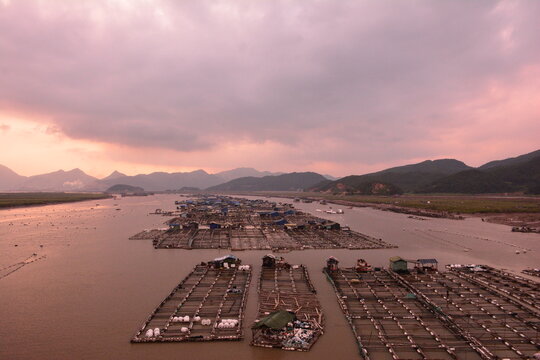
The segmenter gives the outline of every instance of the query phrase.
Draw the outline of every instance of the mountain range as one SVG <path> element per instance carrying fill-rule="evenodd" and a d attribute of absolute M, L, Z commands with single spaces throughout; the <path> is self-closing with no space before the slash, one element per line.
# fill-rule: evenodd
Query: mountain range
<path fill-rule="evenodd" d="M 387 195 L 398 194 L 402 192 L 431 193 L 466 193 L 470 194 L 518 192 L 533 194 L 540 194 L 540 149 L 533 152 L 516 157 L 500 160 L 491 161 L 477 168 L 470 167 L 462 162 L 454 159 L 427 160 L 419 163 L 396 167 L 373 173 L 362 175 L 352 175 L 333 181 L 326 181 L 309 188 L 310 191 L 346 194 L 380 194 Z"/>
<path fill-rule="evenodd" d="M 361 175 L 352 175 L 337 179 L 311 172 L 295 173 L 274 173 L 248 168 L 239 168 L 212 174 L 203 170 L 170 173 L 160 172 L 130 176 L 115 171 L 105 178 L 99 179 L 91 176 L 78 169 L 68 171 L 60 170 L 50 173 L 27 177 L 19 175 L 7 167 L 0 165 L 0 191 L 103 191 L 117 184 L 139 187 L 149 191 L 177 190 L 183 188 L 197 188 L 215 192 L 224 191 L 294 191 L 303 190 L 341 194 L 371 194 L 390 195 L 404 192 L 429 193 L 496 193 L 507 192 L 540 193 L 540 150 L 508 159 L 491 161 L 475 169 L 456 159 L 427 160 L 419 163 L 395 167 L 372 173 Z"/>
<path fill-rule="evenodd" d="M 416 192 L 433 193 L 502 193 L 521 192 L 529 194 L 540 194 L 540 155 L 533 158 L 523 158 L 521 162 L 512 161 L 505 163 L 501 163 L 485 168 L 473 169 L 464 171 L 445 177 L 441 178 L 426 186 L 419 188 Z"/>
<path fill-rule="evenodd" d="M 69 171 L 59 170 L 54 172 L 27 177 L 19 175 L 7 167 L 0 165 L 0 191 L 103 191 L 116 184 L 122 184 L 139 187 L 151 191 L 175 190 L 185 187 L 195 187 L 203 189 L 230 181 L 238 178 L 247 176 L 255 178 L 259 177 L 280 175 L 283 173 L 274 173 L 266 171 L 261 171 L 251 168 L 239 168 L 212 174 L 207 173 L 203 169 L 190 172 L 177 172 L 173 173 L 159 172 L 129 176 L 117 171 L 113 172 L 106 177 L 101 179 L 88 175 L 78 168 Z"/>
<path fill-rule="evenodd" d="M 391 168 L 377 172 L 363 175 L 352 175 L 333 181 L 329 181 L 318 184 L 311 189 L 312 191 L 329 192 L 354 193 L 365 193 L 366 185 L 379 183 L 396 186 L 389 193 L 411 192 L 423 186 L 426 186 L 439 178 L 472 168 L 460 161 L 452 159 L 441 159 L 439 160 L 427 160 L 420 163 L 401 166 Z"/>
<path fill-rule="evenodd" d="M 253 177 L 244 177 L 235 179 L 225 183 L 208 188 L 207 191 L 215 192 L 228 191 L 301 191 L 317 184 L 328 180 L 322 175 L 312 172 L 300 172 L 302 173 L 292 172 L 294 173 L 283 174 L 275 176 Z"/>

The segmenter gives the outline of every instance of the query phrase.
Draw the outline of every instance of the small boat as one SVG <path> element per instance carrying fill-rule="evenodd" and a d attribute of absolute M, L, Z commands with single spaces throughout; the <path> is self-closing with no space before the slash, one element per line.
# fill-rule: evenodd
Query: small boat
<path fill-rule="evenodd" d="M 359 259 L 357 260 L 356 271 L 359 272 L 368 272 L 372 271 L 372 269 L 371 265 L 367 263 L 364 259 Z"/>

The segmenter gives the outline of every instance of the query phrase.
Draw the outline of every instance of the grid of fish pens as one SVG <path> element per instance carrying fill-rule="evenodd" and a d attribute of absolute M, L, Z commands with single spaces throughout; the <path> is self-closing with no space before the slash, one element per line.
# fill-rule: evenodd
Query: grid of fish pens
<path fill-rule="evenodd" d="M 362 249 L 396 248 L 396 246 L 387 243 L 382 240 L 354 231 L 348 230 L 347 231 L 341 230 L 326 230 L 318 229 L 313 231 L 314 235 L 324 239 L 335 248 Z"/>
<path fill-rule="evenodd" d="M 153 244 L 155 248 L 188 248 L 190 240 L 196 233 L 197 229 L 186 228 L 186 229 L 171 230 L 165 231 L 159 236 L 153 239 Z"/>
<path fill-rule="evenodd" d="M 144 230 L 134 235 L 129 238 L 131 240 L 153 240 L 159 238 L 163 235 L 165 231 L 164 230 L 156 229 L 152 229 L 150 230 Z"/>
<path fill-rule="evenodd" d="M 496 293 L 499 292 L 531 307 L 540 312 L 540 285 L 537 281 L 533 281 L 504 271 L 487 266 L 472 268 L 468 266 L 455 266 L 450 269 L 461 277 L 469 281 L 482 288 Z"/>
<path fill-rule="evenodd" d="M 434 272 L 420 273 L 412 272 L 408 274 L 395 275 L 404 281 L 406 285 L 422 296 L 427 297 L 432 304 L 442 313 L 449 317 L 455 324 L 473 337 L 485 350 L 489 355 L 489 359 L 530 359 L 540 348 L 539 335 L 540 315 L 529 308 L 516 302 L 505 295 L 499 295 L 460 276 L 459 272 Z"/>
<path fill-rule="evenodd" d="M 263 264 L 260 277 L 258 290 L 259 300 L 258 316 L 253 328 L 253 334 L 252 345 L 256 346 L 276 348 L 287 350 L 308 351 L 323 333 L 324 317 L 314 288 L 310 280 L 307 269 L 302 265 L 290 265 L 284 262 L 283 258 L 278 259 L 270 254 L 263 258 Z"/>
<path fill-rule="evenodd" d="M 325 269 L 328 278 L 335 290 L 338 301 L 351 327 L 358 344 L 360 355 L 365 359 L 489 359 L 487 353 L 451 322 L 430 305 L 411 292 L 388 271 L 373 271 L 359 274 L 354 268 L 341 268 L 332 271 Z"/>
<path fill-rule="evenodd" d="M 152 313 L 131 341 L 135 343 L 154 342 L 210 341 L 217 340 L 239 340 L 243 337 L 242 324 L 246 299 L 251 276 L 251 269 L 249 265 L 240 265 L 233 268 L 213 268 L 207 265 L 197 265 L 189 275 L 177 286 L 171 292 Z"/>
<path fill-rule="evenodd" d="M 168 229 L 146 230 L 132 236 L 132 240 L 151 239 L 155 248 L 206 249 L 228 248 L 234 250 L 269 250 L 286 251 L 308 249 L 375 249 L 396 247 L 379 239 L 344 228 L 334 221 L 322 219 L 295 209 L 291 205 L 224 197 L 202 197 L 197 200 L 186 200 L 184 203 L 177 201 L 179 210 L 175 212 L 177 216 L 167 221 Z"/>
<path fill-rule="evenodd" d="M 268 228 L 262 229 L 262 231 L 268 242 L 268 243 L 272 250 L 283 251 L 298 250 L 302 249 L 301 245 L 284 230 L 282 229 Z"/>
<path fill-rule="evenodd" d="M 293 239 L 295 240 L 302 249 L 334 249 L 342 247 L 333 239 L 318 233 L 318 232 L 311 230 L 303 229 L 295 229 L 287 230 L 286 233 Z"/>
<path fill-rule="evenodd" d="M 286 230 L 279 227 L 238 227 L 234 228 L 200 229 L 190 228 L 163 230 L 146 230 L 131 237 L 130 240 L 152 240 L 155 248 L 210 249 L 255 250 L 282 249 L 287 250 L 318 249 L 336 249 L 340 248 L 353 249 L 369 249 L 392 248 L 397 247 L 381 240 L 353 231 L 313 229 L 304 229 L 300 228 Z"/>
<path fill-rule="evenodd" d="M 231 250 L 235 251 L 246 250 L 264 250 L 271 249 L 268 240 L 260 228 L 244 228 L 242 229 L 231 229 L 230 233 L 230 244 Z"/>

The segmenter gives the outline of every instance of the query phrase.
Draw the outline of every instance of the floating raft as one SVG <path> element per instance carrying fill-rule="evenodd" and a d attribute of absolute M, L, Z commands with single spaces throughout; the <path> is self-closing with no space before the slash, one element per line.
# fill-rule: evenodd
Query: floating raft
<path fill-rule="evenodd" d="M 369 359 L 488 359 L 479 355 L 460 332 L 444 321 L 436 311 L 425 304 L 400 283 L 387 271 L 377 271 L 359 274 L 354 268 L 344 268 L 333 271 L 325 271 L 329 280 L 335 289 L 338 301 L 355 335 L 362 358 Z"/>
<path fill-rule="evenodd" d="M 489 353 L 491 359 L 528 359 L 540 349 L 540 338 L 538 338 L 540 321 L 540 314 L 536 314 L 528 307 L 503 294 L 497 294 L 490 289 L 478 283 L 475 279 L 479 272 L 468 278 L 458 271 L 448 272 L 431 272 L 423 274 L 412 273 L 398 276 L 417 293 L 421 294 L 426 297 L 457 326 L 463 329 L 481 344 Z"/>
<path fill-rule="evenodd" d="M 263 262 L 258 290 L 259 296 L 259 307 L 257 319 L 252 329 L 253 333 L 252 345 L 261 347 L 278 348 L 286 350 L 308 351 L 323 333 L 324 316 L 306 268 L 302 265 L 291 265 L 267 267 Z"/>
<path fill-rule="evenodd" d="M 382 240 L 354 231 L 318 229 L 298 229 L 264 228 L 236 228 L 202 229 L 185 228 L 176 230 L 146 230 L 132 236 L 130 240 L 152 240 L 155 249 L 229 249 L 233 251 L 252 250 L 272 250 L 276 251 L 285 250 L 326 249 L 348 249 L 352 250 L 365 249 L 396 248 Z"/>
<path fill-rule="evenodd" d="M 168 228 L 142 231 L 132 236 L 132 240 L 151 240 L 155 248 L 164 249 L 230 249 L 234 251 L 249 250 L 269 250 L 280 252 L 309 249 L 376 249 L 397 247 L 380 239 L 354 231 L 334 221 L 317 217 L 298 210 L 289 204 L 278 204 L 260 200 L 252 200 L 219 196 L 212 197 L 202 196 L 198 199 L 177 203 L 178 207 L 177 216 L 167 221 Z"/>
<path fill-rule="evenodd" d="M 357 339 L 361 357 L 366 359 L 529 359 L 540 350 L 539 337 L 540 316 L 528 303 L 518 301 L 511 296 L 482 283 L 484 274 L 475 279 L 478 273 L 466 274 L 459 270 L 443 272 L 432 271 L 398 274 L 388 270 L 359 273 L 353 268 L 339 268 L 332 271 L 325 269 L 327 277 L 334 287 L 339 303 Z M 512 282 L 510 277 L 503 280 Z"/>
<path fill-rule="evenodd" d="M 540 283 L 515 275 L 511 273 L 487 266 L 481 266 L 482 271 L 472 271 L 470 267 L 465 266 L 463 267 L 452 267 L 451 270 L 457 274 L 461 278 L 474 283 L 478 287 L 485 289 L 495 294 L 500 293 L 529 306 L 540 312 Z"/>
<path fill-rule="evenodd" d="M 152 313 L 142 327 L 132 339 L 132 343 L 157 342 L 210 341 L 219 340 L 239 340 L 243 337 L 242 324 L 246 299 L 251 276 L 251 269 L 249 265 L 240 265 L 233 268 L 214 268 L 209 265 L 197 265 L 187 277 L 177 286 L 170 293 Z"/>

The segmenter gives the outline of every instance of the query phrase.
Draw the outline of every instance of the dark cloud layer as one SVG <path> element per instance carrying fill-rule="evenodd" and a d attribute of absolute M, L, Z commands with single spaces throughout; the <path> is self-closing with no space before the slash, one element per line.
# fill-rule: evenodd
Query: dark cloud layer
<path fill-rule="evenodd" d="M 315 1 L 153 1 L 89 1 L 18 1 L 0 3 L 0 107 L 7 111 L 33 114 L 53 121 L 60 131 L 71 137 L 132 146 L 160 147 L 182 151 L 217 149 L 221 143 L 237 140 L 254 143 L 269 141 L 296 147 L 306 160 L 339 161 L 387 161 L 448 153 L 447 149 L 436 147 L 444 140 L 440 134 L 459 134 L 461 128 L 486 135 L 466 104 L 481 97 L 492 87 L 509 88 L 521 85 L 526 70 L 540 65 L 540 1 Z M 324 144 L 341 144 L 325 150 Z M 523 118 L 515 121 L 531 122 L 535 119 Z"/>

